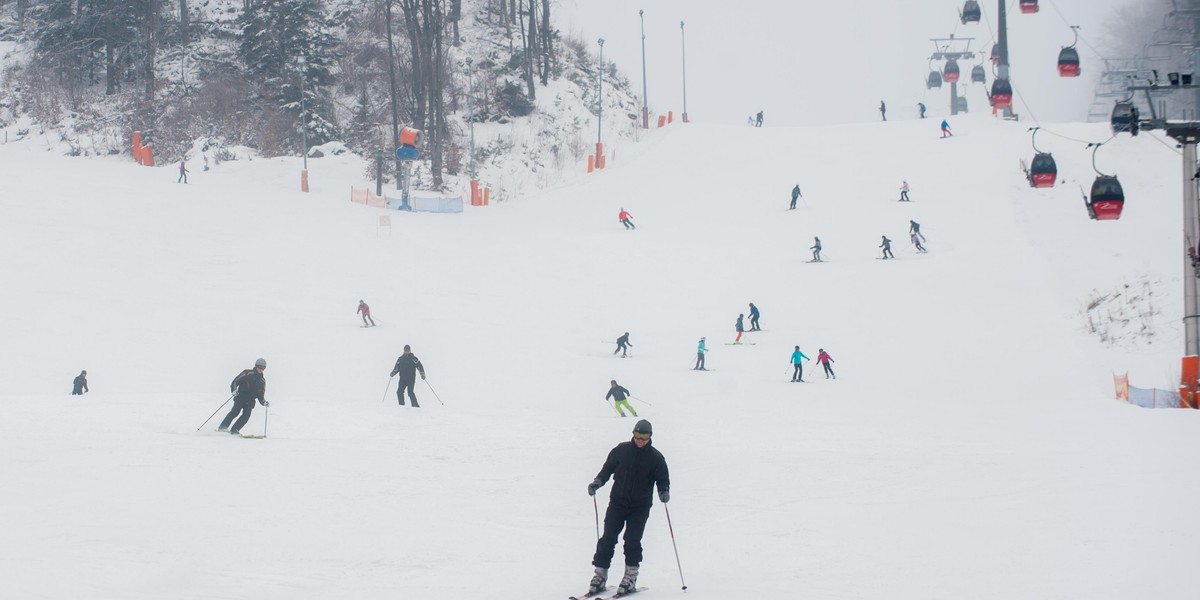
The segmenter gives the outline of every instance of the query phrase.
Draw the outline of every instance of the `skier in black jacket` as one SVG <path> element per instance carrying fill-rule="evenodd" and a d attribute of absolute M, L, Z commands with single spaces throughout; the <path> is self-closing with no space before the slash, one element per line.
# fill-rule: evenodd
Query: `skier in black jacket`
<path fill-rule="evenodd" d="M 231 383 L 230 388 L 234 395 L 234 407 L 227 415 L 219 426 L 218 431 L 227 431 L 231 434 L 237 435 L 249 419 L 256 400 L 265 407 L 270 405 L 265 399 L 265 379 L 263 373 L 266 367 L 265 359 L 260 358 L 255 361 L 254 369 L 243 370 Z"/>
<path fill-rule="evenodd" d="M 398 358 L 391 373 L 393 377 L 399 374 L 399 379 L 397 393 L 399 405 L 405 405 L 404 394 L 406 390 L 413 407 L 419 407 L 413 388 L 415 384 L 415 375 L 418 370 L 423 381 L 427 377 L 421 361 L 412 353 L 410 345 L 405 345 L 403 354 Z"/>
<path fill-rule="evenodd" d="M 617 346 L 613 353 L 614 355 L 621 351 L 622 357 L 627 356 L 627 349 L 632 347 L 632 345 L 629 341 L 629 332 L 626 332 L 616 340 Z"/>
<path fill-rule="evenodd" d="M 625 530 L 623 549 L 626 567 L 617 591 L 626 594 L 636 589 L 636 581 L 642 556 L 641 540 L 653 501 L 653 492 L 656 485 L 660 502 L 668 503 L 670 482 L 667 464 L 664 457 L 651 443 L 652 427 L 648 421 L 640 420 L 633 430 L 632 441 L 621 443 L 611 450 L 601 470 L 588 486 L 588 493 L 593 496 L 612 476 L 614 481 L 604 522 L 604 533 L 597 543 L 593 564 L 595 571 L 590 584 L 589 593 L 598 593 L 605 588 L 618 536 Z"/>
<path fill-rule="evenodd" d="M 83 370 L 77 377 L 73 379 L 73 386 L 72 395 L 82 395 L 89 391 L 86 378 L 87 374 L 87 370 Z"/>

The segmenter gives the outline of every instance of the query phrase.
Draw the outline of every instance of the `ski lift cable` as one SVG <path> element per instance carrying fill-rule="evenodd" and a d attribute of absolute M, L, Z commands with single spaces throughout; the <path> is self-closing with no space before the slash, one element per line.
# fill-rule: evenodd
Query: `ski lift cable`
<path fill-rule="evenodd" d="M 1075 31 L 1078 40 L 1083 42 L 1097 57 L 1103 57 L 1106 56 L 1102 53 L 1080 34 L 1078 28 Z M 1072 27 L 1071 23 L 1053 0 L 1047 0 L 1061 19 L 1068 27 Z"/>

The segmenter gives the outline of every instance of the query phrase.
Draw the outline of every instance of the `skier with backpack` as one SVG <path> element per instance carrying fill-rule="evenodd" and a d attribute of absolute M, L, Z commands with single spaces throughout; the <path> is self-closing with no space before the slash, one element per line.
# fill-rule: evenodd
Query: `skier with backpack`
<path fill-rule="evenodd" d="M 643 554 L 641 541 L 653 502 L 654 488 L 657 487 L 659 500 L 666 505 L 670 498 L 670 483 L 668 466 L 664 457 L 651 443 L 652 427 L 648 421 L 640 419 L 633 429 L 631 440 L 619 444 L 610 451 L 601 470 L 587 487 L 588 493 L 592 497 L 612 477 L 614 481 L 604 519 L 604 533 L 597 542 L 593 560 L 594 574 L 589 584 L 588 596 L 600 594 L 606 589 L 608 574 L 618 537 L 624 529 L 624 543 L 623 547 L 625 567 L 617 592 L 621 595 L 631 594 L 638 590 L 636 583 Z"/>

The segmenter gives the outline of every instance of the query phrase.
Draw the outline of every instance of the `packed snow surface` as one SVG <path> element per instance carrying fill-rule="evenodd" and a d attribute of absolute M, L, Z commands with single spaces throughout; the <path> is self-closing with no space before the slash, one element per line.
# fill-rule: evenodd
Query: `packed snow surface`
<path fill-rule="evenodd" d="M 1144 410 L 1113 400 L 1111 373 L 1129 370 L 1136 386 L 1172 388 L 1183 348 L 1179 155 L 1161 136 L 1119 137 L 1097 153 L 1097 167 L 1120 176 L 1129 201 L 1119 222 L 1088 221 L 1079 191 L 1096 176 L 1083 142 L 1108 139 L 1104 125 L 1053 125 L 1038 146 L 1056 152 L 1062 182 L 1052 190 L 1032 190 L 1020 176 L 1017 159 L 1032 157 L 1026 125 L 973 116 L 956 119 L 953 138 L 939 139 L 936 119 L 818 128 L 762 128 L 677 123 L 621 148 L 602 173 L 570 175 L 556 188 L 456 215 L 399 213 L 348 203 L 350 185 L 366 186 L 360 161 L 347 155 L 309 159 L 311 193 L 299 192 L 300 159 L 241 158 L 204 170 L 193 161 L 190 184 L 177 183 L 174 165 L 144 168 L 123 157 L 61 157 L 48 133 L 0 145 L 2 289 L 0 519 L 0 576 L 9 599 L 355 599 L 563 598 L 586 589 L 596 534 L 594 508 L 585 490 L 612 446 L 628 439 L 634 418 L 620 418 L 603 398 L 613 378 L 629 389 L 671 468 L 670 515 L 681 573 L 662 504 L 651 512 L 640 581 L 650 598 L 686 598 L 1061 599 L 1193 598 L 1198 585 L 1200 415 L 1190 410 Z M 1090 293 L 1147 279 L 1157 291 L 1153 335 L 1109 345 L 1088 332 L 1084 312 Z M 270 409 L 257 408 L 246 430 L 269 437 L 250 441 L 216 433 L 231 378 L 264 356 Z M 389 372 L 404 343 L 426 364 L 429 386 L 417 382 L 421 408 L 398 407 Z M 814 360 L 820 347 L 832 354 L 838 379 L 825 379 L 815 362 L 805 364 L 805 383 L 790 383 L 789 355 L 795 345 Z M 752 301 L 762 310 L 762 329 L 733 346 L 734 324 Z M 691 370 L 699 337 L 708 337 L 710 373 Z M 908 241 L 909 220 L 921 223 L 929 254 L 917 254 Z M 363 298 L 380 325 L 363 329 L 354 309 Z M 90 394 L 69 396 L 71 378 L 89 372 Z M 613 357 L 615 338 L 631 333 L 632 357 Z M 806 263 L 814 236 L 821 236 L 826 263 Z M 881 235 L 892 239 L 896 260 L 878 260 Z M 627 232 L 615 218 L 624 207 L 638 228 Z M 896 202 L 903 179 L 912 186 L 911 203 Z M 786 209 L 796 183 L 804 192 L 797 210 Z M 376 227 L 382 214 L 392 216 L 391 232 Z M 602 516 L 610 484 L 597 495 Z"/>

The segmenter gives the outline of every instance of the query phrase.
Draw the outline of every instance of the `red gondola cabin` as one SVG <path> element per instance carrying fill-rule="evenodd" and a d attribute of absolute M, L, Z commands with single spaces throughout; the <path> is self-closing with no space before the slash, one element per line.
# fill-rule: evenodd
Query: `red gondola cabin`
<path fill-rule="evenodd" d="M 960 77 L 960 70 L 957 62 L 953 59 L 948 59 L 943 70 L 943 76 L 945 81 L 949 83 L 954 83 L 958 81 Z"/>
<path fill-rule="evenodd" d="M 1031 186 L 1037 188 L 1049 188 L 1054 186 L 1057 178 L 1057 170 L 1056 163 L 1051 154 L 1047 153 L 1038 152 L 1030 165 L 1029 172 L 1029 177 Z"/>
<path fill-rule="evenodd" d="M 1020 0 L 1019 7 L 1022 14 L 1031 14 L 1039 12 L 1039 5 L 1038 0 Z"/>
<path fill-rule="evenodd" d="M 1058 70 L 1061 77 L 1078 77 L 1080 74 L 1080 59 L 1077 50 L 1073 47 L 1065 47 L 1060 52 L 1058 60 Z"/>
<path fill-rule="evenodd" d="M 1102 175 L 1097 177 L 1093 184 L 1090 199 L 1087 199 L 1087 206 L 1090 218 L 1097 220 L 1118 220 L 1123 209 L 1124 199 L 1123 189 L 1115 176 Z"/>
<path fill-rule="evenodd" d="M 1007 79 L 995 78 L 991 90 L 991 101 L 994 108 L 998 110 L 1010 107 L 1012 104 L 1012 89 L 1010 84 Z"/>

